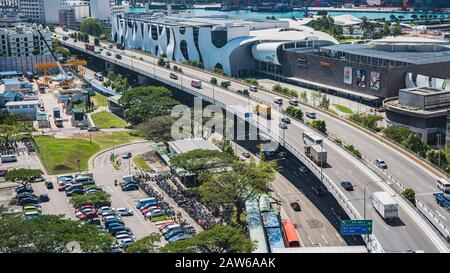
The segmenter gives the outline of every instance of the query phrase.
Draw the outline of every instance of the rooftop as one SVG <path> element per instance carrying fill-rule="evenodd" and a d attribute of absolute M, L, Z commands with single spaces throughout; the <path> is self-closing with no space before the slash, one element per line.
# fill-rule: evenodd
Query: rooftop
<path fill-rule="evenodd" d="M 401 89 L 400 92 L 406 92 L 418 95 L 425 96 L 432 96 L 445 94 L 450 93 L 450 90 L 445 90 L 436 88 L 428 87 L 416 87 L 412 88 L 406 89 Z"/>
<path fill-rule="evenodd" d="M 168 142 L 168 145 L 171 147 L 179 154 L 187 153 L 196 150 L 205 150 L 220 151 L 220 149 L 210 142 L 203 139 L 185 139 L 183 140 L 179 140 Z"/>
<path fill-rule="evenodd" d="M 401 52 L 397 51 L 393 52 L 389 51 L 375 49 L 373 45 L 363 44 L 339 44 L 321 48 L 324 50 L 327 50 L 357 55 L 375 58 L 384 59 L 408 63 L 417 65 L 434 63 L 445 62 L 450 61 L 450 50 L 445 51 L 433 52 Z"/>
<path fill-rule="evenodd" d="M 7 101 L 6 106 L 15 106 L 32 105 L 38 105 L 39 103 L 39 101 L 37 100 L 24 100 L 22 101 L 14 101 L 8 102 Z"/>

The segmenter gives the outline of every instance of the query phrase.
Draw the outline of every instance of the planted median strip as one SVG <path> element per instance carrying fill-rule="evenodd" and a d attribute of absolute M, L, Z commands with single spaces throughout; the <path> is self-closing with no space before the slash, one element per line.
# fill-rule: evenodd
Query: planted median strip
<path fill-rule="evenodd" d="M 39 148 L 39 155 L 49 174 L 57 174 L 74 172 L 78 171 L 78 167 L 82 170 L 88 170 L 88 159 L 100 151 L 111 147 L 143 139 L 142 138 L 136 137 L 127 132 L 117 132 L 111 133 L 99 132 L 92 134 L 92 144 L 89 140 L 89 135 L 85 133 L 71 136 L 71 138 L 57 138 L 50 136 L 38 136 L 34 137 L 35 141 Z"/>

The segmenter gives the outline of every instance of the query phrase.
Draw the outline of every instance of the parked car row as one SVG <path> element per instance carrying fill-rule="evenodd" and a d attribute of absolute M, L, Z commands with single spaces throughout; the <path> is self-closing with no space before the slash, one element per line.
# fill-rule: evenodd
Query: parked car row
<path fill-rule="evenodd" d="M 43 194 L 39 196 L 35 196 L 32 186 L 28 184 L 22 185 L 15 188 L 16 196 L 19 205 L 23 207 L 24 218 L 28 220 L 33 219 L 42 215 L 42 210 L 40 204 L 42 202 L 48 202 L 49 198 L 47 194 Z"/>
<path fill-rule="evenodd" d="M 113 209 L 112 207 L 108 207 L 104 206 L 106 207 L 101 207 L 98 211 L 102 218 L 105 230 L 106 228 L 110 235 L 116 238 L 117 247 L 124 249 L 131 244 L 135 242 L 136 238 L 135 237 L 129 228 L 127 228 L 121 217 L 131 216 L 133 215 L 133 211 L 127 208 L 123 208 Z"/>

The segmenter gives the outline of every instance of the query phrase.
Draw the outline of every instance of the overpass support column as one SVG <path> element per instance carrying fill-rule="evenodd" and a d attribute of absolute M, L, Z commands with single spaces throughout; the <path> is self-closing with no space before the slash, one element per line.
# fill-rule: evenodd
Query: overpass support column
<path fill-rule="evenodd" d="M 115 71 L 116 67 L 115 64 L 111 63 L 107 61 L 105 61 L 105 69 L 108 71 Z"/>

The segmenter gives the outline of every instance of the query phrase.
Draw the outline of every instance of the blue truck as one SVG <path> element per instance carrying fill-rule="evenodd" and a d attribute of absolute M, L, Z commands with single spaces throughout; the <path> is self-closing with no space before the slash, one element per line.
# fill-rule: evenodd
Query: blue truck
<path fill-rule="evenodd" d="M 449 197 L 444 193 L 435 193 L 434 195 L 437 203 L 448 211 L 450 211 L 450 197 Z"/>

